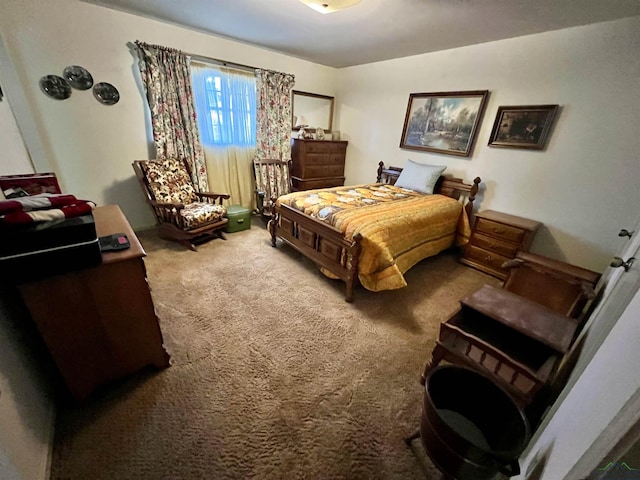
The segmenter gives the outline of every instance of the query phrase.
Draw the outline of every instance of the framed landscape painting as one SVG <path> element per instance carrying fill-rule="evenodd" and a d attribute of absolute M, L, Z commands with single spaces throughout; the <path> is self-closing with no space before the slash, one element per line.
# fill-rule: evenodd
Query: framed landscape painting
<path fill-rule="evenodd" d="M 400 145 L 400 148 L 419 150 L 462 156 L 469 156 L 485 106 L 488 95 L 488 90 L 480 91 L 445 92 L 433 93 L 414 93 L 410 94 Z"/>
<path fill-rule="evenodd" d="M 559 105 L 538 105 L 536 106 L 499 106 L 488 145 L 498 147 L 505 147 L 540 150 L 544 148 L 555 116 Z"/>

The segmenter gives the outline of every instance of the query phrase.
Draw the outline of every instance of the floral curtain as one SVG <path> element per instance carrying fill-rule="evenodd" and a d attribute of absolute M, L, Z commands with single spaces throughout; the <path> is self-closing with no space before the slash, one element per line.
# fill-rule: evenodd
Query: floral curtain
<path fill-rule="evenodd" d="M 257 109 L 256 144 L 256 159 L 261 160 L 270 159 L 289 160 L 291 152 L 291 125 L 292 89 L 295 83 L 294 75 L 256 68 Z"/>
<path fill-rule="evenodd" d="M 193 183 L 199 191 L 209 191 L 206 169 L 197 122 L 190 77 L 189 60 L 187 56 L 177 50 L 136 41 L 135 43 L 139 61 L 139 67 L 151 113 L 151 118 L 157 159 L 173 158 L 186 160 L 190 167 Z"/>

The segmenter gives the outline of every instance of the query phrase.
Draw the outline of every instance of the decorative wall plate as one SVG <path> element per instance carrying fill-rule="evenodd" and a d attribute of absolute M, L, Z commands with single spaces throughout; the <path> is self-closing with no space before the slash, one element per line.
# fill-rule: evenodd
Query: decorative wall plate
<path fill-rule="evenodd" d="M 91 74 L 84 68 L 80 66 L 75 65 L 66 67 L 63 72 L 63 76 L 72 87 L 81 90 L 87 90 L 93 86 L 93 78 Z"/>
<path fill-rule="evenodd" d="M 39 84 L 42 91 L 48 96 L 55 99 L 62 100 L 69 98 L 72 92 L 71 87 L 65 79 L 56 75 L 47 75 L 40 78 Z"/>
<path fill-rule="evenodd" d="M 101 103 L 107 105 L 112 105 L 118 102 L 120 98 L 119 92 L 114 86 L 109 83 L 105 82 L 101 82 L 96 84 L 93 88 L 93 93 L 96 99 Z"/>

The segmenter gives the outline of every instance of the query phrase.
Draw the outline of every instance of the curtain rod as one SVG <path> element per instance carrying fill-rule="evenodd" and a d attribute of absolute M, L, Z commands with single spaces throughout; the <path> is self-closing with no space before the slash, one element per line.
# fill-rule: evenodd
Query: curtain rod
<path fill-rule="evenodd" d="M 190 53 L 186 52 L 182 52 L 183 54 L 192 58 L 197 61 L 198 60 L 208 62 L 215 62 L 227 67 L 245 70 L 253 72 L 257 69 L 272 73 L 278 73 L 282 74 L 284 72 L 279 72 L 275 70 L 252 66 L 238 63 L 197 54 Z"/>
<path fill-rule="evenodd" d="M 215 62 L 228 67 L 246 70 L 254 72 L 259 69 L 271 73 L 282 73 L 275 70 L 252 66 L 224 60 L 193 53 L 186 52 L 168 47 L 161 46 L 157 45 L 147 44 L 136 39 L 136 44 L 143 44 L 153 48 L 157 48 L 162 50 L 175 51 L 179 52 L 196 60 L 208 62 Z"/>
<path fill-rule="evenodd" d="M 254 71 L 260 67 L 256 67 L 238 63 L 228 61 L 211 57 L 186 52 L 182 52 L 183 54 L 188 56 L 196 60 L 206 61 L 211 62 L 215 62 L 225 66 L 247 70 Z"/>

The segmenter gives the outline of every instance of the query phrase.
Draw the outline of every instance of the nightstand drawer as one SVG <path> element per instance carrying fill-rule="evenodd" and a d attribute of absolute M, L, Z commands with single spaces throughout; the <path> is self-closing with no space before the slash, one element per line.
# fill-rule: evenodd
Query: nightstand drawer
<path fill-rule="evenodd" d="M 477 218 L 476 231 L 487 234 L 487 235 L 520 244 L 525 236 L 526 231 L 520 228 L 515 227 L 496 222 L 483 218 Z"/>
<path fill-rule="evenodd" d="M 465 251 L 465 258 L 487 266 L 497 271 L 506 273 L 506 271 L 501 267 L 504 262 L 510 260 L 510 257 L 504 256 L 472 245 L 468 245 Z"/>
<path fill-rule="evenodd" d="M 518 245 L 513 244 L 501 241 L 494 237 L 487 236 L 479 233 L 475 233 L 470 242 L 475 246 L 503 255 L 512 259 L 518 249 Z"/>

